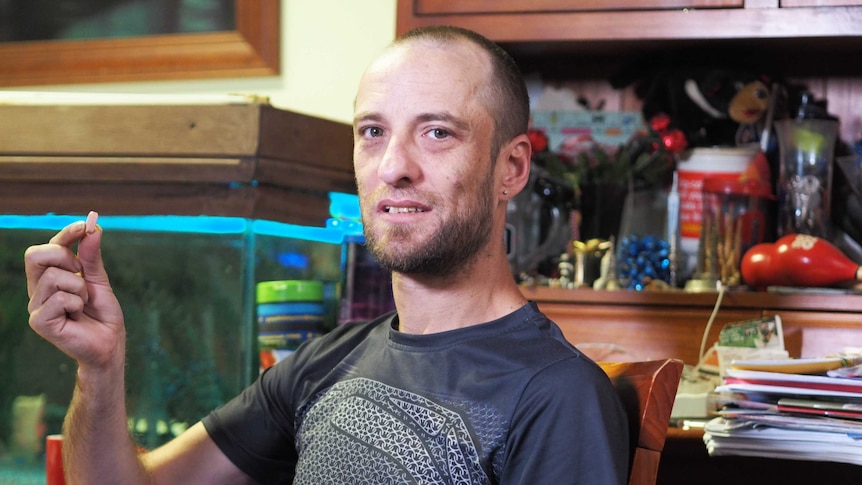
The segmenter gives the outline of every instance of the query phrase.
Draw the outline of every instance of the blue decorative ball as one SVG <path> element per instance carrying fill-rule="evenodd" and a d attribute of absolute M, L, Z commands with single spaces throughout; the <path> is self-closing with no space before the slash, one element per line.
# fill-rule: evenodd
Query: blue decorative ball
<path fill-rule="evenodd" d="M 669 283 L 670 277 L 670 262 L 669 258 L 670 250 L 668 241 L 650 235 L 642 236 L 631 234 L 621 238 L 618 250 L 619 258 L 617 268 L 617 276 L 622 286 L 628 289 L 639 291 L 643 289 L 647 282 L 658 279 Z"/>

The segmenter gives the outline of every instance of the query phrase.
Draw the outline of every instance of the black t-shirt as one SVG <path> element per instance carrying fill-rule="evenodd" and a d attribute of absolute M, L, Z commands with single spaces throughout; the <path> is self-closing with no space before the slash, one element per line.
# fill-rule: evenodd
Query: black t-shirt
<path fill-rule="evenodd" d="M 334 484 L 574 484 L 597 485 L 625 483 L 628 460 L 627 424 L 616 392 L 602 370 L 565 340 L 560 330 L 530 303 L 497 321 L 429 335 L 406 334 L 393 329 L 394 313 L 367 323 L 347 324 L 305 343 L 296 352 L 263 373 L 253 385 L 202 421 L 219 448 L 243 471 L 261 483 Z"/>

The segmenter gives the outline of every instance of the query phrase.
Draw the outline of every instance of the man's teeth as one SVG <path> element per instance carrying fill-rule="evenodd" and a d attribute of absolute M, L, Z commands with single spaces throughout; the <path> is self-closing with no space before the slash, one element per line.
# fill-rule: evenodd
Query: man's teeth
<path fill-rule="evenodd" d="M 424 209 L 419 208 L 415 207 L 402 207 L 386 206 L 385 208 L 386 212 L 391 213 L 408 213 L 425 212 Z"/>

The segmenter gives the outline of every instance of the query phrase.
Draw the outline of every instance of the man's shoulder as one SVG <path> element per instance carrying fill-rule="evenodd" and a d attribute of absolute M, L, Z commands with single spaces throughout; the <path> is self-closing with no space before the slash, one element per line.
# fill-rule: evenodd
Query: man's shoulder
<path fill-rule="evenodd" d="M 386 335 L 386 328 L 392 323 L 393 313 L 388 313 L 372 320 L 353 321 L 340 324 L 328 332 L 314 339 L 309 342 L 309 347 L 315 347 L 330 348 L 334 346 L 353 346 L 375 334 L 375 330 L 379 335 Z"/>
<path fill-rule="evenodd" d="M 527 333 L 517 336 L 520 340 L 519 344 L 524 350 L 523 354 L 544 370 L 545 374 L 558 374 L 569 378 L 580 379 L 589 377 L 594 379 L 605 380 L 607 376 L 598 365 L 566 338 L 560 327 L 543 313 L 532 302 L 524 307 L 523 326 Z"/>

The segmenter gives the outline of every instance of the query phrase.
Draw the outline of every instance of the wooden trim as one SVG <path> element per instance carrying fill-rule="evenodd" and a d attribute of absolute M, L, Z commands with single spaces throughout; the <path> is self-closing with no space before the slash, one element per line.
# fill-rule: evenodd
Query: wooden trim
<path fill-rule="evenodd" d="M 281 159 L 300 160 L 307 164 L 314 164 L 322 168 L 340 170 L 353 175 L 353 129 L 351 125 L 320 118 L 308 116 L 270 106 L 264 106 L 260 113 L 260 144 L 258 153 L 262 156 Z"/>
<path fill-rule="evenodd" d="M 812 7 L 824 7 L 847 6 L 862 6 L 862 1 L 858 0 L 779 0 L 781 8 Z"/>
<path fill-rule="evenodd" d="M 563 43 L 593 41 L 615 42 L 634 41 L 704 39 L 718 40 L 743 39 L 832 38 L 841 37 L 862 39 L 862 7 L 759 8 L 701 9 L 646 11 L 531 13 L 527 15 L 516 15 L 504 13 L 439 15 L 421 15 L 414 12 L 412 0 L 398 0 L 397 31 L 399 35 L 414 27 L 444 24 L 470 28 L 499 43 L 515 43 L 521 45 L 542 45 L 546 43 Z"/>
<path fill-rule="evenodd" d="M 714 306 L 718 292 L 690 293 L 681 291 L 667 292 L 610 291 L 586 289 L 568 289 L 544 287 L 522 287 L 521 291 L 528 299 L 550 303 L 570 303 L 604 305 L 609 304 L 626 307 L 647 305 L 677 308 L 710 307 Z M 783 294 L 769 292 L 735 291 L 727 291 L 722 300 L 722 308 L 730 308 L 748 310 L 761 310 L 768 309 L 775 312 L 791 310 L 796 311 L 819 311 L 837 313 L 862 314 L 862 294 L 823 294 L 802 291 Z M 858 316 L 858 320 L 862 322 L 862 316 Z"/>
<path fill-rule="evenodd" d="M 415 0 L 415 10 L 418 15 L 453 14 L 458 13 L 504 13 L 570 12 L 587 11 L 635 10 L 656 10 L 690 8 L 738 8 L 743 6 L 743 0 L 532 0 L 528 3 L 521 0 L 460 0 L 456 2 L 449 0 Z"/>
<path fill-rule="evenodd" d="M 39 182 L 137 182 L 145 183 L 164 182 L 191 183 L 229 183 L 238 182 L 249 183 L 254 180 L 255 170 L 255 158 L 177 158 L 155 157 L 76 157 L 60 156 L 52 157 L 0 156 L 0 181 Z"/>
<path fill-rule="evenodd" d="M 334 169 L 317 164 L 312 160 L 298 161 L 294 162 L 270 158 L 260 158 L 255 173 L 255 180 L 263 184 L 307 191 L 312 190 L 326 192 L 332 191 L 337 192 L 356 193 L 356 184 L 352 169 L 342 170 Z"/>
<path fill-rule="evenodd" d="M 43 41 L 6 43 L 0 44 L 0 58 L 4 67 L 0 72 L 0 86 L 21 86 L 78 83 L 120 82 L 154 80 L 215 78 L 277 75 L 280 70 L 280 0 L 236 0 L 237 30 L 228 32 L 147 36 L 130 38 L 77 41 Z"/>
<path fill-rule="evenodd" d="M 98 210 L 101 215 L 151 215 L 156 214 L 225 216 L 264 219 L 300 225 L 322 227 L 329 216 L 329 199 L 325 192 L 314 193 L 267 186 L 220 184 L 156 183 L 101 183 L 97 182 L 59 183 L 0 182 L 0 205 L 4 214 L 86 214 L 90 210 Z"/>
<path fill-rule="evenodd" d="M 779 8 L 779 0 L 745 0 L 744 4 L 744 8 L 750 9 L 759 8 Z"/>
<path fill-rule="evenodd" d="M 161 156 L 232 157 L 256 154 L 259 146 L 260 112 L 265 106 L 256 104 L 204 105 L 132 105 L 119 107 L 108 105 L 88 105 L 71 107 L 63 105 L 22 105 L 0 106 L 0 148 L 4 154 L 38 155 L 143 156 L 157 154 Z"/>

